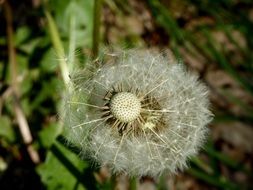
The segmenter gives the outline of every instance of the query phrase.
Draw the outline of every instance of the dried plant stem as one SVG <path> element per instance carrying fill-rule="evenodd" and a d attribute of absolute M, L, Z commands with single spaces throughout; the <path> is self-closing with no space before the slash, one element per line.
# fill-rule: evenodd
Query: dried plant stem
<path fill-rule="evenodd" d="M 103 0 L 95 0 L 94 8 L 93 19 L 93 41 L 92 52 L 93 58 L 96 58 L 98 54 L 99 48 L 100 32 L 101 15 L 101 11 L 103 2 Z"/>
<path fill-rule="evenodd" d="M 17 98 L 14 93 L 14 104 L 15 112 L 19 126 L 20 131 L 23 139 L 27 147 L 27 150 L 30 157 L 33 162 L 33 163 L 37 164 L 40 162 L 40 158 L 38 152 L 33 148 L 32 144 L 31 144 L 33 140 L 32 137 L 27 120 L 24 113 L 22 109 L 18 98 Z"/>
<path fill-rule="evenodd" d="M 10 6 L 7 1 L 4 4 L 5 15 L 6 19 L 7 27 L 7 32 L 8 50 L 10 69 L 12 81 L 11 85 L 13 89 L 12 93 L 14 98 L 14 109 L 20 132 L 24 142 L 26 145 L 28 153 L 32 161 L 36 164 L 40 162 L 40 160 L 38 152 L 33 148 L 31 144 L 33 140 L 29 127 L 27 120 L 20 104 L 19 99 L 20 94 L 18 81 L 17 80 L 17 67 L 16 54 L 14 42 L 12 22 L 12 11 Z"/>

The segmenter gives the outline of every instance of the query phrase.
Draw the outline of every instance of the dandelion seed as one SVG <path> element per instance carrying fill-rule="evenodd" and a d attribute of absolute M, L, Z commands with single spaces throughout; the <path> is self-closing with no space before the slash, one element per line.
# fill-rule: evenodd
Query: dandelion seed
<path fill-rule="evenodd" d="M 73 87 L 64 100 L 65 103 L 63 107 L 62 116 L 65 127 L 66 135 L 69 140 L 80 145 L 83 153 L 102 165 L 107 165 L 115 173 L 125 173 L 131 176 L 141 176 L 145 175 L 156 176 L 160 175 L 164 172 L 174 173 L 185 168 L 188 158 L 196 153 L 202 145 L 208 130 L 206 126 L 212 119 L 212 115 L 208 108 L 209 104 L 208 97 L 208 91 L 204 85 L 197 80 L 197 76 L 186 71 L 183 65 L 172 63 L 168 58 L 156 53 L 149 51 L 138 51 L 131 50 L 121 53 L 113 53 L 110 60 L 97 69 L 92 69 L 92 73 L 88 68 L 72 76 Z"/>

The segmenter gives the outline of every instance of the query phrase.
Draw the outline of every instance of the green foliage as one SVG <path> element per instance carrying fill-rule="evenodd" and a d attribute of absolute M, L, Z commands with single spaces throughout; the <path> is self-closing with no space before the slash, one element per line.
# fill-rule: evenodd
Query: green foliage
<path fill-rule="evenodd" d="M 88 0 L 77 0 L 71 1 L 63 0 L 51 0 L 48 5 L 54 14 L 54 18 L 58 27 L 59 31 L 61 31 L 61 37 L 64 39 L 69 43 L 69 36 L 70 38 L 72 31 L 70 30 L 74 30 L 76 36 L 75 38 L 75 42 L 77 45 L 77 47 L 84 46 L 91 47 L 92 39 L 92 30 L 93 22 L 92 24 L 93 12 L 93 7 L 94 1 L 92 0 L 86 1 Z M 74 29 L 72 29 L 71 22 L 75 22 L 75 24 Z"/>
<path fill-rule="evenodd" d="M 55 140 L 60 134 L 62 130 L 62 127 L 57 123 L 51 123 L 40 131 L 39 134 L 40 144 L 41 142 L 42 146 L 48 149 L 54 144 Z"/>
<path fill-rule="evenodd" d="M 37 170 L 38 172 L 41 177 L 42 182 L 44 183 L 48 190 L 58 190 L 63 189 L 61 190 L 70 189 L 76 189 L 81 190 L 85 189 L 83 185 L 81 180 L 85 180 L 84 176 L 79 176 L 77 177 L 76 173 L 78 174 L 82 172 L 86 167 L 87 169 L 87 164 L 83 161 L 75 154 L 69 150 L 67 149 L 62 145 L 58 143 L 55 143 L 51 150 L 47 153 L 47 157 L 44 163 L 39 166 L 38 166 Z M 69 164 L 73 164 L 74 165 L 69 165 Z"/>
<path fill-rule="evenodd" d="M 9 117 L 5 116 L 1 116 L 0 119 L 1 126 L 0 129 L 0 137 L 2 137 L 2 138 L 10 143 L 13 143 L 16 139 L 15 133 L 14 130 L 11 125 L 11 121 L 10 121 Z"/>
<path fill-rule="evenodd" d="M 14 99 L 12 93 L 10 58 L 8 50 L 9 44 L 6 33 L 5 21 L 0 29 L 0 138 L 1 162 L 5 163 L 8 171 L 7 176 L 9 180 L 19 178 L 20 167 L 24 170 L 35 170 L 45 189 L 53 190 L 58 189 L 112 189 L 115 184 L 115 176 L 98 183 L 94 176 L 95 170 L 88 161 L 83 161 L 80 157 L 78 148 L 71 145 L 61 136 L 62 128 L 58 115 L 60 102 L 65 84 L 62 79 L 63 73 L 59 64 L 62 60 L 66 62 L 69 72 L 78 64 L 85 65 L 84 61 L 88 56 L 84 53 L 91 49 L 93 44 L 94 0 L 49 0 L 44 2 L 37 8 L 20 1 L 11 1 L 11 5 L 14 19 L 12 23 L 17 66 L 17 79 L 19 87 L 19 102 L 29 125 L 33 138 L 32 145 L 41 157 L 41 162 L 36 167 L 32 164 L 22 166 L 29 158 L 24 142 L 20 133 L 14 107 Z M 235 1 L 231 0 L 202 0 L 164 1 L 154 0 L 140 1 L 136 0 L 136 5 L 132 1 L 110 0 L 104 0 L 102 24 L 101 28 L 103 40 L 110 45 L 116 46 L 121 43 L 134 47 L 138 42 L 144 46 L 154 41 L 158 48 L 170 48 L 177 58 L 185 59 L 182 48 L 194 59 L 201 56 L 206 67 L 217 68 L 230 76 L 240 88 L 240 93 L 252 98 L 253 90 L 253 51 L 253 27 L 251 15 L 252 11 L 252 1 L 248 0 Z M 225 189 L 250 189 L 252 186 L 234 181 L 232 174 L 224 175 L 221 168 L 231 172 L 240 172 L 249 179 L 252 179 L 252 170 L 247 163 L 241 162 L 218 149 L 214 141 L 210 139 L 203 151 L 204 158 L 192 158 L 190 162 L 191 168 L 187 173 L 212 188 Z M 229 125 L 234 122 L 240 122 L 252 126 L 253 120 L 253 109 L 252 104 L 246 104 L 244 98 L 237 97 L 238 92 L 225 87 L 221 89 L 213 89 L 217 95 L 224 98 L 219 101 L 227 103 L 227 108 L 214 107 L 215 118 L 214 125 L 219 124 Z M 239 55 L 239 60 L 235 59 L 233 54 L 214 36 L 214 32 L 221 32 Z M 180 15 L 186 20 L 183 25 L 177 17 L 178 10 L 183 5 L 196 11 L 191 15 Z M 166 179 L 163 175 L 157 185 L 159 189 L 166 189 Z M 238 32 L 245 41 L 245 45 L 233 35 L 232 31 Z M 125 18 L 132 14 L 134 7 L 138 10 L 128 24 Z M 130 31 L 129 27 L 138 28 L 139 33 L 122 35 Z M 130 180 L 130 189 L 136 189 L 137 180 Z M 4 171 L 0 171 L 0 187 L 3 182 Z M 236 106 L 240 111 L 234 113 L 229 106 Z M 5 8 L 1 8 L 0 17 L 3 21 Z M 192 28 L 188 26 L 196 19 L 197 26 Z M 136 24 L 135 17 L 146 18 Z M 202 24 L 198 18 L 203 18 L 209 21 Z M 64 52 L 61 58 L 57 48 Z M 15 162 L 19 162 L 21 166 L 16 167 Z M 115 41 L 119 44 L 109 44 Z M 204 72 L 200 75 L 204 75 L 210 70 Z M 176 2 L 176 6 L 170 6 Z M 145 11 L 139 11 L 144 7 Z M 149 23 L 153 24 L 150 29 Z"/>

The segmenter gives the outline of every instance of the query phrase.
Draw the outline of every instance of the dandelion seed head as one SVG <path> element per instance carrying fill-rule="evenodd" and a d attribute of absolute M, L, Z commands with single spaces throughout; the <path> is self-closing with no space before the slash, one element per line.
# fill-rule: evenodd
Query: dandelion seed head
<path fill-rule="evenodd" d="M 196 154 L 205 141 L 208 130 L 206 126 L 212 120 L 212 115 L 209 109 L 208 91 L 205 85 L 199 81 L 197 76 L 187 71 L 183 65 L 176 63 L 164 55 L 150 51 L 132 50 L 115 53 L 103 65 L 98 68 L 87 68 L 73 75 L 72 82 L 74 87 L 68 92 L 64 101 L 62 116 L 65 127 L 65 133 L 69 140 L 79 145 L 83 154 L 103 165 L 109 166 L 113 173 L 125 173 L 131 176 L 141 176 L 145 175 L 158 176 L 165 172 L 174 173 L 187 167 L 187 160 L 192 156 Z"/>
<path fill-rule="evenodd" d="M 134 94 L 127 92 L 122 92 L 115 94 L 112 98 L 110 102 L 110 110 L 113 116 L 115 117 L 122 122 L 131 122 L 138 118 L 139 114 L 140 114 L 141 104 L 138 98 Z"/>

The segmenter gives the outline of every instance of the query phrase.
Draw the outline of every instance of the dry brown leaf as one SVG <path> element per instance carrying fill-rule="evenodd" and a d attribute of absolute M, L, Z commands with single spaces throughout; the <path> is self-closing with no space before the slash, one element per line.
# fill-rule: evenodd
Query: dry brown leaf
<path fill-rule="evenodd" d="M 125 175 L 121 174 L 123 175 L 118 175 L 116 178 L 116 183 L 115 190 L 128 190 L 129 188 L 129 178 Z"/>
<path fill-rule="evenodd" d="M 204 71 L 205 67 L 206 60 L 201 54 L 194 56 L 184 48 L 182 48 L 184 47 L 180 48 L 180 52 L 182 56 L 184 59 L 184 63 L 188 65 L 195 71 L 198 73 L 202 73 Z"/>
<path fill-rule="evenodd" d="M 212 35 L 216 43 L 215 44 L 217 49 L 220 50 L 234 51 L 238 50 L 238 49 L 230 40 L 223 31 L 219 31 L 217 30 L 212 32 Z M 229 32 L 234 41 L 236 41 L 241 48 L 245 48 L 247 43 L 246 42 L 245 37 L 239 31 L 233 30 Z"/>
<path fill-rule="evenodd" d="M 190 20 L 189 21 L 186 25 L 185 28 L 188 30 L 194 30 L 194 28 L 199 27 L 197 26 L 208 25 L 214 25 L 215 23 L 214 19 L 210 17 L 204 16 L 205 17 L 200 17 Z"/>
<path fill-rule="evenodd" d="M 223 123 L 214 125 L 212 129 L 213 129 L 213 131 L 212 135 L 214 140 L 222 139 L 237 148 L 237 150 L 241 150 L 248 153 L 252 153 L 253 151 L 253 143 L 252 139 L 253 135 L 253 126 L 247 125 L 243 123 L 239 122 L 232 122 L 228 123 Z"/>
<path fill-rule="evenodd" d="M 253 104 L 253 100 L 252 98 L 229 74 L 222 70 L 217 70 L 214 68 L 209 67 L 208 71 L 205 76 L 205 78 L 209 85 L 213 90 L 211 93 L 211 99 L 214 104 L 221 108 L 226 109 L 238 116 L 241 115 L 246 114 L 246 111 L 244 106 L 240 106 L 231 100 L 235 98 L 239 100 L 243 103 L 247 105 L 251 105 Z"/>
<path fill-rule="evenodd" d="M 138 183 L 137 188 L 139 190 L 156 190 L 157 189 L 155 184 L 153 183 L 155 182 L 149 181 L 145 181 L 142 183 Z"/>

